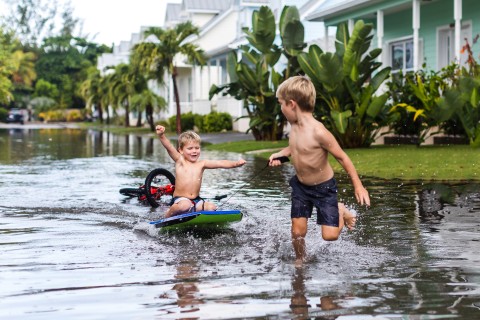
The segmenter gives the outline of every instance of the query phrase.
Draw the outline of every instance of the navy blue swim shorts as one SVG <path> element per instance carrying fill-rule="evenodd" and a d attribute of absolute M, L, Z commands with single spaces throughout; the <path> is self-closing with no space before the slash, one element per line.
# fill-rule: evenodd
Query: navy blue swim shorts
<path fill-rule="evenodd" d="M 338 192 L 336 180 L 333 178 L 320 184 L 312 186 L 308 186 L 301 183 L 295 175 L 290 181 L 290 185 L 292 188 L 291 198 L 292 196 L 291 218 L 297 218 L 301 217 L 310 218 L 313 210 L 313 205 L 317 210 L 317 224 L 338 227 L 339 225 L 339 220 L 338 199 L 337 194 Z"/>

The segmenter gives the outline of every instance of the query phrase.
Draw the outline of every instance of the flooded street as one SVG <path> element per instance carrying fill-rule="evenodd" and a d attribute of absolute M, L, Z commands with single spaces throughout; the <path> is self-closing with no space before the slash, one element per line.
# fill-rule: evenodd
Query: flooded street
<path fill-rule="evenodd" d="M 340 198 L 359 214 L 356 230 L 343 233 L 340 240 L 330 243 L 321 240 L 319 229 L 311 219 L 307 239 L 308 259 L 303 269 L 296 269 L 290 238 L 290 206 L 288 181 L 294 171 L 290 164 L 266 169 L 264 161 L 245 154 L 247 164 L 243 168 L 206 170 L 201 195 L 207 197 L 226 194 L 233 197 L 218 203 L 222 209 L 238 209 L 244 213 L 243 220 L 217 232 L 161 233 L 147 222 L 161 218 L 165 207 L 154 208 L 120 195 L 119 188 L 141 186 L 150 170 L 161 166 L 173 172 L 173 164 L 158 140 L 143 136 L 123 136 L 102 132 L 69 128 L 63 129 L 0 129 L 0 319 L 433 319 L 480 319 L 480 183 L 406 183 L 362 177 L 372 197 L 372 207 L 368 210 L 355 205 L 350 183 L 345 176 L 338 175 Z M 240 154 L 202 151 L 202 158 L 238 160 Z"/>

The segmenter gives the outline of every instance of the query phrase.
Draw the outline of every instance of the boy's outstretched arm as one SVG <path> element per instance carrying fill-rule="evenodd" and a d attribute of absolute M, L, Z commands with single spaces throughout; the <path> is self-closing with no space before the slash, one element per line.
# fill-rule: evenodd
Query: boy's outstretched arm
<path fill-rule="evenodd" d="M 269 158 L 269 166 L 278 166 L 282 164 L 283 163 L 279 160 L 275 160 L 275 158 L 285 157 L 289 157 L 291 154 L 290 146 L 289 146 L 285 148 L 276 153 L 272 154 Z"/>
<path fill-rule="evenodd" d="M 223 160 L 205 160 L 204 167 L 204 168 L 208 169 L 212 169 L 225 168 L 225 169 L 238 167 L 242 166 L 247 162 L 243 159 L 241 159 L 237 161 Z"/>
<path fill-rule="evenodd" d="M 167 151 L 172 160 L 176 162 L 181 156 L 181 155 L 176 148 L 172 145 L 170 141 L 165 135 L 165 127 L 161 126 L 162 125 L 157 125 L 156 128 L 156 133 L 160 140 L 160 141 Z"/>

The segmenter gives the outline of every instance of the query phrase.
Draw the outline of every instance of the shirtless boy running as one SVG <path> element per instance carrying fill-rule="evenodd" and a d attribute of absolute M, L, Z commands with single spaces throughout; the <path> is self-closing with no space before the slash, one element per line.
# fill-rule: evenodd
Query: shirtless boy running
<path fill-rule="evenodd" d="M 166 128 L 157 124 L 156 132 L 162 144 L 165 148 L 172 159 L 175 163 L 175 186 L 173 203 L 165 215 L 166 218 L 179 214 L 191 211 L 205 210 L 212 211 L 218 207 L 213 203 L 204 201 L 199 195 L 202 181 L 203 173 L 205 169 L 229 168 L 234 168 L 242 166 L 246 163 L 243 158 L 237 161 L 223 160 L 200 160 L 201 149 L 200 145 L 201 139 L 199 135 L 192 131 L 187 131 L 179 135 L 178 140 L 178 150 L 174 147 L 164 133 Z"/>
<path fill-rule="evenodd" d="M 323 239 L 329 241 L 337 240 L 344 226 L 353 229 L 357 218 L 342 203 L 338 203 L 337 194 L 337 186 L 333 170 L 328 161 L 328 153 L 332 154 L 342 166 L 349 176 L 353 185 L 356 199 L 359 204 L 370 206 L 369 194 L 362 184 L 355 168 L 349 157 L 342 149 L 334 137 L 321 122 L 317 121 L 313 116 L 316 94 L 313 84 L 306 76 L 296 76 L 288 79 L 279 86 L 276 95 L 281 106 L 281 110 L 292 127 L 289 136 L 289 146 L 270 156 L 269 163 L 272 167 L 280 165 L 280 161 L 273 159 L 283 156 L 290 156 L 297 174 L 289 181 L 292 188 L 291 225 L 292 241 L 296 257 L 296 265 L 301 264 L 305 258 L 306 252 L 304 239 L 307 232 L 307 219 L 311 217 L 313 206 L 317 208 L 317 224 L 321 225 Z"/>

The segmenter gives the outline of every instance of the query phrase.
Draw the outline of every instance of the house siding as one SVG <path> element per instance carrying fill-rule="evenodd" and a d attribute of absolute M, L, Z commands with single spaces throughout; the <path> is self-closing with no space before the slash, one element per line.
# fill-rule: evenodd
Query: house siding
<path fill-rule="evenodd" d="M 373 23 L 376 30 L 376 11 L 383 10 L 385 15 L 384 22 L 384 35 L 383 39 L 384 45 L 384 54 L 389 54 L 388 50 L 388 44 L 393 41 L 413 36 L 412 7 L 413 0 L 391 0 L 369 5 L 354 11 L 350 12 L 335 14 L 324 19 L 325 26 L 336 26 L 351 19 L 356 20 L 362 20 Z M 429 70 L 437 70 L 439 65 L 438 60 L 438 39 L 437 34 L 439 28 L 447 28 L 450 24 L 454 23 L 454 0 L 439 0 L 430 2 L 422 2 L 420 10 L 420 23 L 419 36 L 421 43 L 421 63 L 425 63 L 425 68 Z M 472 26 L 472 36 L 468 40 L 472 47 L 475 58 L 479 55 L 480 51 L 478 45 L 472 44 L 472 39 L 478 34 L 480 34 L 480 2 L 477 0 L 463 0 L 462 5 L 462 23 L 470 22 Z M 374 34 L 375 39 L 372 42 L 372 46 L 377 46 L 376 34 Z M 466 43 L 462 38 L 461 44 L 462 46 Z M 319 10 L 326 9 L 320 6 Z M 329 8 L 331 11 L 331 4 Z"/>

